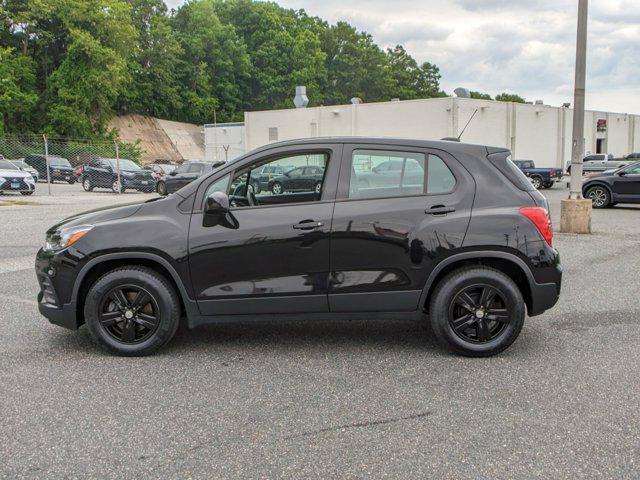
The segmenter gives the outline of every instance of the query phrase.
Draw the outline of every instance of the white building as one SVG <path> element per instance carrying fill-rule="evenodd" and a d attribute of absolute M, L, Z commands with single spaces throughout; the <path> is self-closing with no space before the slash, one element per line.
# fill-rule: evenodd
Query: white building
<path fill-rule="evenodd" d="M 533 159 L 538 166 L 563 167 L 571 158 L 572 109 L 542 105 L 521 104 L 451 97 L 418 100 L 265 111 L 245 113 L 244 134 L 244 145 L 247 151 L 271 142 L 300 138 L 327 136 L 362 136 L 405 137 L 434 140 L 450 137 L 457 137 L 476 109 L 476 114 L 462 137 L 462 141 L 510 148 L 515 159 Z M 585 153 L 611 153 L 618 156 L 640 150 L 640 115 L 587 111 L 585 122 Z"/>
<path fill-rule="evenodd" d="M 205 161 L 211 162 L 219 160 L 229 161 L 245 153 L 245 128 L 243 123 L 223 123 L 219 124 L 204 124 L 205 153 Z"/>

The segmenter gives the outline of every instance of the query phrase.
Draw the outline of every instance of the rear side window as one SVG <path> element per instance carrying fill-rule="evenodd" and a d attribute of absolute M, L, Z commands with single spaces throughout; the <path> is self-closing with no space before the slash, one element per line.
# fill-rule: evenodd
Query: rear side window
<path fill-rule="evenodd" d="M 513 162 L 508 151 L 494 154 L 488 156 L 488 158 L 493 165 L 512 183 L 521 190 L 526 191 L 534 191 L 536 190 L 526 176 Z"/>
<path fill-rule="evenodd" d="M 440 194 L 452 191 L 455 185 L 455 177 L 441 158 L 431 154 L 427 155 L 422 153 L 412 152 L 373 150 L 355 150 L 352 155 L 351 164 L 351 173 L 349 185 L 349 198 L 358 199 L 399 197 L 429 194 Z"/>

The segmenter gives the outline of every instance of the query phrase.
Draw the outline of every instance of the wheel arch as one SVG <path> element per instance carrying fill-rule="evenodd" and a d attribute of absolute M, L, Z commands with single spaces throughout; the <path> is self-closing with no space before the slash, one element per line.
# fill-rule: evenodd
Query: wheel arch
<path fill-rule="evenodd" d="M 528 311 L 532 312 L 533 306 L 532 286 L 536 281 L 525 262 L 515 255 L 506 252 L 490 251 L 474 251 L 453 255 L 444 260 L 431 272 L 421 295 L 419 305 L 428 313 L 431 297 L 438 283 L 451 272 L 460 268 L 475 266 L 485 266 L 495 268 L 510 277 L 518 287 L 522 294 Z"/>
<path fill-rule="evenodd" d="M 89 289 L 100 276 L 114 269 L 127 266 L 142 266 L 152 269 L 167 279 L 177 292 L 182 311 L 188 315 L 200 313 L 194 310 L 196 304 L 189 298 L 186 288 L 179 275 L 167 260 L 158 255 L 142 252 L 134 252 L 128 253 L 121 252 L 108 254 L 97 257 L 88 262 L 81 270 L 75 282 L 70 303 L 75 305 L 77 325 L 79 326 L 84 323 L 84 300 Z"/>
<path fill-rule="evenodd" d="M 591 188 L 598 186 L 600 186 L 606 188 L 610 196 L 610 199 L 613 200 L 613 192 L 610 185 L 607 183 L 600 180 L 596 180 L 583 185 L 582 190 L 583 195 Z"/>

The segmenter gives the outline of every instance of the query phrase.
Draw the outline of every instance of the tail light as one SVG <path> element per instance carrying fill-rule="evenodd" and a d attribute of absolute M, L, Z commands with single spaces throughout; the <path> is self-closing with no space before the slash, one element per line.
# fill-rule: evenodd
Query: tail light
<path fill-rule="evenodd" d="M 553 241 L 552 222 L 548 210 L 542 207 L 524 207 L 520 209 L 520 213 L 529 219 L 537 228 L 549 246 L 553 246 L 552 241 Z"/>
<path fill-rule="evenodd" d="M 550 177 L 554 177 L 555 175 L 555 174 L 554 170 L 551 170 L 550 173 Z"/>

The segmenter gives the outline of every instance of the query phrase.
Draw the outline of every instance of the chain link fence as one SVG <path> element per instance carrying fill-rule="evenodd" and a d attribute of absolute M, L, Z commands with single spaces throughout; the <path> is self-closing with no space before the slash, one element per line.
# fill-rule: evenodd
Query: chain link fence
<path fill-rule="evenodd" d="M 84 192 L 102 191 L 120 194 L 127 191 L 154 192 L 157 172 L 151 167 L 146 167 L 139 162 L 144 153 L 142 149 L 134 144 L 117 141 L 105 141 L 85 140 L 51 137 L 44 135 L 0 135 L 0 194 L 19 193 L 26 195 L 72 195 Z"/>

